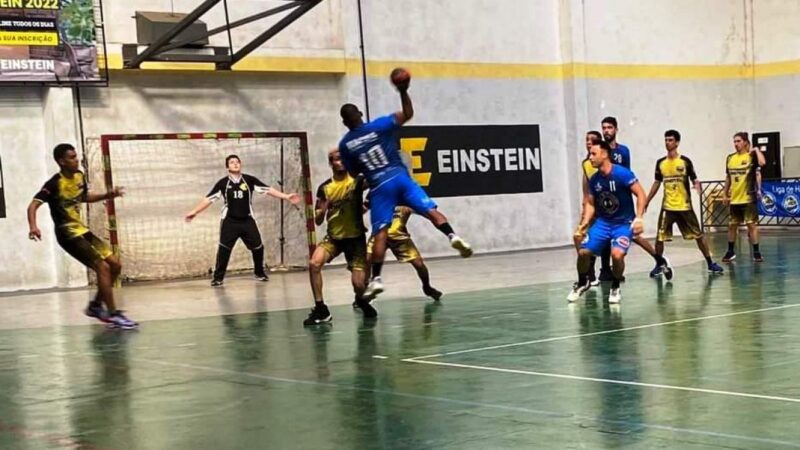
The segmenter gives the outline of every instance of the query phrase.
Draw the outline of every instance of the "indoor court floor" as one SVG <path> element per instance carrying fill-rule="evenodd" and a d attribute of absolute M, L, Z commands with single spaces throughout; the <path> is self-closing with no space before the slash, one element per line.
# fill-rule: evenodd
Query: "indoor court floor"
<path fill-rule="evenodd" d="M 720 276 L 709 275 L 695 244 L 678 241 L 666 246 L 677 273 L 672 282 L 647 278 L 652 262 L 640 249 L 632 250 L 621 305 L 607 305 L 607 287 L 590 291 L 584 300 L 570 306 L 565 299 L 574 278 L 574 249 L 560 249 L 429 261 L 434 286 L 446 292 L 439 304 L 423 298 L 411 266 L 392 264 L 385 269 L 386 294 L 377 303 L 379 320 L 366 323 L 351 307 L 347 273 L 340 267 L 323 272 L 334 319 L 332 325 L 302 328 L 311 304 L 307 273 L 274 274 L 268 284 L 244 276 L 228 279 L 224 288 L 211 289 L 207 280 L 137 284 L 117 291 L 129 316 L 143 323 L 137 332 L 108 330 L 80 314 L 92 291 L 85 289 L 7 294 L 0 297 L 0 448 L 5 449 L 532 449 L 800 449 L 800 241 L 800 235 L 774 232 L 762 236 L 763 264 L 751 263 L 746 245 L 739 245 L 739 259 Z M 724 253 L 725 235 L 712 236 L 716 255 Z"/>

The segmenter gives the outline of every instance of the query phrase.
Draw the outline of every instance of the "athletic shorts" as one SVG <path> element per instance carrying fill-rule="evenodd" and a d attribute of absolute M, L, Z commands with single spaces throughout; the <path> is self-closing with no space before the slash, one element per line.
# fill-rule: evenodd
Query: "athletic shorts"
<path fill-rule="evenodd" d="M 58 244 L 70 255 L 86 266 L 93 269 L 97 267 L 98 263 L 113 255 L 113 252 L 109 244 L 94 235 L 90 231 L 80 236 L 72 238 L 65 238 L 57 237 Z"/>
<path fill-rule="evenodd" d="M 631 245 L 633 234 L 630 223 L 614 223 L 598 218 L 590 227 L 581 247 L 590 251 L 595 255 L 600 255 L 605 247 L 617 248 L 627 253 Z"/>
<path fill-rule="evenodd" d="M 758 210 L 755 202 L 744 204 L 730 204 L 730 216 L 729 225 L 755 224 L 758 223 Z"/>
<path fill-rule="evenodd" d="M 408 263 L 422 256 L 412 239 L 408 239 L 398 239 L 400 240 L 387 239 L 387 246 L 391 251 L 399 263 Z M 374 238 L 371 237 L 368 242 L 367 251 L 368 259 L 372 253 L 374 242 Z"/>
<path fill-rule="evenodd" d="M 372 229 L 373 235 L 391 224 L 396 206 L 401 205 L 410 207 L 417 213 L 421 215 L 427 215 L 428 211 L 434 209 L 438 206 L 417 183 L 408 174 L 402 174 L 388 180 L 376 187 L 370 189 L 368 196 Z"/>
<path fill-rule="evenodd" d="M 366 240 L 365 236 L 343 239 L 332 239 L 327 235 L 318 246 L 324 249 L 329 256 L 329 262 L 344 252 L 348 270 L 352 271 L 356 270 L 364 272 L 367 268 L 367 255 Z"/>
<path fill-rule="evenodd" d="M 702 237 L 703 233 L 697 218 L 693 210 L 683 211 L 671 211 L 662 209 L 659 216 L 658 223 L 658 231 L 657 240 L 662 242 L 667 241 L 671 241 L 673 236 L 673 225 L 677 224 L 682 236 L 686 240 L 695 240 Z"/>

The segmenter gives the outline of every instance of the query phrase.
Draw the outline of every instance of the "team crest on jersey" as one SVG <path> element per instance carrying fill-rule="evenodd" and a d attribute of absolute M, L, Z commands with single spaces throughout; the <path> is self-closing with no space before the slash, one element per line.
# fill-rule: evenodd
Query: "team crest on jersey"
<path fill-rule="evenodd" d="M 248 189 L 248 188 L 247 184 L 243 182 L 243 183 L 240 184 L 239 188 L 244 191 L 247 191 Z"/>
<path fill-rule="evenodd" d="M 619 209 L 620 205 L 617 197 L 609 192 L 601 192 L 598 199 L 600 206 L 606 214 L 611 215 L 615 214 Z"/>
<path fill-rule="evenodd" d="M 616 245 L 621 248 L 626 249 L 630 248 L 630 240 L 629 238 L 625 236 L 621 236 L 616 239 Z"/>
<path fill-rule="evenodd" d="M 676 167 L 676 171 L 679 173 L 684 173 L 685 171 L 685 166 L 681 165 Z"/>
<path fill-rule="evenodd" d="M 599 192 L 602 191 L 603 186 L 602 185 L 602 184 L 598 182 L 594 187 L 595 191 Z"/>

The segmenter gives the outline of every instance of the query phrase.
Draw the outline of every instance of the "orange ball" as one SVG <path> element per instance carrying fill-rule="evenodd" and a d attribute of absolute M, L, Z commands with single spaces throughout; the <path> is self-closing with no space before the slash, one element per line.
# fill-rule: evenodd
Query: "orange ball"
<path fill-rule="evenodd" d="M 411 75 L 406 69 L 398 67 L 394 69 L 391 73 L 390 77 L 391 83 L 397 86 L 408 83 L 410 81 Z"/>

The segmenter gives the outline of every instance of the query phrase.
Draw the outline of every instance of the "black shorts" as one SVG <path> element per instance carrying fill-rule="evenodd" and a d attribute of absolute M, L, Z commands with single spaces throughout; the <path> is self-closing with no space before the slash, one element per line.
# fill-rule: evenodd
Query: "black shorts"
<path fill-rule="evenodd" d="M 659 216 L 658 223 L 658 231 L 657 240 L 661 242 L 667 241 L 671 241 L 673 236 L 673 227 L 676 223 L 682 235 L 685 240 L 695 240 L 699 238 L 703 235 L 702 229 L 699 224 L 697 217 L 693 210 L 683 211 L 671 211 L 662 209 Z"/>
<path fill-rule="evenodd" d="M 97 267 L 98 263 L 113 255 L 113 251 L 109 244 L 94 235 L 90 231 L 80 236 L 72 238 L 65 238 L 57 236 L 57 240 L 59 244 L 66 252 L 86 266 L 93 269 Z"/>
<path fill-rule="evenodd" d="M 255 220 L 251 218 L 241 220 L 239 219 L 226 218 L 221 221 L 220 238 L 219 244 L 232 250 L 237 240 L 241 238 L 248 249 L 253 250 L 263 245 L 260 233 Z"/>
<path fill-rule="evenodd" d="M 337 257 L 339 254 L 344 253 L 348 270 L 352 271 L 356 270 L 364 272 L 367 268 L 367 248 L 365 236 L 342 239 L 334 239 L 326 236 L 319 246 L 324 249 L 329 256 L 329 261 Z"/>
<path fill-rule="evenodd" d="M 730 204 L 730 217 L 729 224 L 738 226 L 739 225 L 745 224 L 749 225 L 758 223 L 758 209 L 755 202 L 744 204 Z"/>

